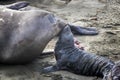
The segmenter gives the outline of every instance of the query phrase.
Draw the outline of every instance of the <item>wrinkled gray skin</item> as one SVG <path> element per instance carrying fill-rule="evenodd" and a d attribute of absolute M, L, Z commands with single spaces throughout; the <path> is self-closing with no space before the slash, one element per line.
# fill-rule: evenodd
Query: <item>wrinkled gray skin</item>
<path fill-rule="evenodd" d="M 20 10 L 21 8 L 25 8 L 27 7 L 29 3 L 22 1 L 23 2 L 19 2 L 9 5 L 0 6 L 0 63 L 11 64 L 17 64 L 29 62 L 33 60 L 41 54 L 45 47 L 52 38 L 59 34 L 59 32 L 68 24 L 54 16 L 53 14 L 47 11 L 36 9 L 32 9 L 24 10 L 26 9 Z M 99 33 L 94 29 L 90 30 L 84 29 L 80 27 L 80 32 L 82 34 L 87 34 L 94 35 Z M 82 30 L 86 30 L 85 32 L 81 31 Z M 77 26 L 72 26 L 75 27 Z"/>
<path fill-rule="evenodd" d="M 120 61 L 117 61 L 109 73 L 105 76 L 104 75 L 104 79 L 102 80 L 120 80 Z"/>
<path fill-rule="evenodd" d="M 120 80 L 120 72 L 118 72 L 114 69 L 118 69 L 120 71 L 120 64 L 119 62 L 119 68 L 115 68 L 117 67 L 116 66 L 118 67 L 118 63 L 117 65 L 115 65 L 115 63 L 109 59 L 89 53 L 74 46 L 74 40 L 73 35 L 69 27 L 68 26 L 64 28 L 61 32 L 58 40 L 56 44 L 55 50 L 55 54 L 56 60 L 57 61 L 56 65 L 48 67 L 44 69 L 44 72 L 50 72 L 60 70 L 67 70 L 75 73 L 78 74 L 90 76 L 95 76 L 104 77 L 103 80 L 116 80 Z M 109 79 L 110 77 L 111 76 L 107 76 L 111 73 L 111 70 L 113 74 L 116 79 Z M 118 74 L 115 74 L 116 73 Z"/>

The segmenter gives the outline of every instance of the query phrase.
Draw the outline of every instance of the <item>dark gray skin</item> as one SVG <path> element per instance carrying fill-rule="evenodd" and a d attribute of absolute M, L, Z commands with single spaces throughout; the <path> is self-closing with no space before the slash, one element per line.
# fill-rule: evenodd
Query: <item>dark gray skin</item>
<path fill-rule="evenodd" d="M 51 13 L 47 11 L 36 9 L 29 10 L 25 10 L 21 11 L 20 9 L 25 7 L 29 4 L 25 2 L 19 2 L 9 5 L 1 6 L 0 9 L 0 46 L 0 63 L 9 64 L 21 64 L 29 62 L 35 59 L 41 54 L 48 43 L 49 41 L 57 35 L 58 35 L 61 30 L 68 24 L 66 23 L 60 19 L 55 16 Z M 92 31 L 87 30 L 83 33 L 81 30 L 85 30 L 80 27 L 80 31 L 81 34 L 85 34 L 84 33 L 92 35 L 98 34 L 98 31 L 94 30 Z"/>
<path fill-rule="evenodd" d="M 120 71 L 120 65 L 119 68 L 115 68 L 119 66 L 114 63 L 114 62 L 107 58 L 101 57 L 103 56 L 98 56 L 94 54 L 89 53 L 79 48 L 74 45 L 74 40 L 73 35 L 69 27 L 70 26 L 68 26 L 64 28 L 61 32 L 58 40 L 56 44 L 55 50 L 55 54 L 56 60 L 57 61 L 56 65 L 48 67 L 44 69 L 44 72 L 50 72 L 60 70 L 67 70 L 75 73 L 78 74 L 90 76 L 95 76 L 104 77 L 103 80 L 116 80 L 120 80 L 120 72 L 117 72 L 118 71 L 114 69 L 118 69 Z M 108 76 L 111 71 L 113 72 L 114 77 L 118 77 L 115 79 L 108 79 L 111 77 L 109 76 Z M 118 74 L 115 74 L 116 73 Z"/>
<path fill-rule="evenodd" d="M 8 8 L 14 10 L 18 10 L 28 6 L 29 4 L 29 2 L 25 1 L 20 1 L 12 4 L 6 5 L 0 5 L 0 7 Z"/>

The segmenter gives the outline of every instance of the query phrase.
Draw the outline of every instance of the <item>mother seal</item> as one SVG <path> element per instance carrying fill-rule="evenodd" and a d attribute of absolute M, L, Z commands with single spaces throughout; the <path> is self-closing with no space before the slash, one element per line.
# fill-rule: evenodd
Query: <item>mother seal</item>
<path fill-rule="evenodd" d="M 61 31 L 59 38 L 56 44 L 55 51 L 55 56 L 57 61 L 56 65 L 45 68 L 44 71 L 47 72 L 55 71 L 60 70 L 67 70 L 75 73 L 78 74 L 90 76 L 98 76 L 103 77 L 103 80 L 120 80 L 120 62 L 116 63 L 115 63 L 109 59 L 89 53 L 79 48 L 74 45 L 74 41 L 73 34 L 72 34 L 70 29 L 68 26 L 64 28 L 63 31 Z"/>
<path fill-rule="evenodd" d="M 0 63 L 11 64 L 17 64 L 29 62 L 31 61 L 40 55 L 43 51 L 45 47 L 52 38 L 54 37 L 68 24 L 58 18 L 51 13 L 47 11 L 41 10 L 29 10 L 25 11 L 25 10 L 20 11 L 19 9 L 26 7 L 28 4 L 29 3 L 22 1 L 24 2 L 19 2 L 9 5 L 2 6 L 2 4 L 0 8 Z M 70 26 L 77 30 L 80 34 L 87 34 L 94 35 L 99 33 L 96 30 L 88 28 L 83 28 L 81 27 L 79 28 L 75 26 L 69 25 Z"/>

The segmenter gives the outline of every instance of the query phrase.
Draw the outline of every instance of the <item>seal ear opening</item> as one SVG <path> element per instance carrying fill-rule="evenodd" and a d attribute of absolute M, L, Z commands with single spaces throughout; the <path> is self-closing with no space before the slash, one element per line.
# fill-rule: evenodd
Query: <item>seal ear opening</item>
<path fill-rule="evenodd" d="M 22 8 L 27 7 L 29 4 L 29 2 L 25 1 L 21 1 L 8 5 L 5 6 L 8 8 L 14 10 L 18 10 Z"/>

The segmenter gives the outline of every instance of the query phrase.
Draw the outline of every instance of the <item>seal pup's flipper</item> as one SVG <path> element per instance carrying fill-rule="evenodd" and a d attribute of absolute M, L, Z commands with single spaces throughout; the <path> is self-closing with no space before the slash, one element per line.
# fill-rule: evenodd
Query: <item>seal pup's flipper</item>
<path fill-rule="evenodd" d="M 41 52 L 43 53 L 39 55 L 41 56 L 50 55 L 54 54 L 54 51 L 50 51 L 46 52 Z"/>
<path fill-rule="evenodd" d="M 53 72 L 62 70 L 71 71 L 65 66 L 60 65 L 64 63 L 60 63 L 52 66 L 45 67 L 42 72 L 45 73 Z M 57 62 L 58 62 L 58 61 L 57 60 Z"/>
<path fill-rule="evenodd" d="M 57 71 L 60 69 L 55 66 L 50 66 L 45 68 L 44 68 L 42 72 L 45 73 Z"/>
<path fill-rule="evenodd" d="M 29 2 L 25 1 L 21 1 L 8 5 L 6 5 L 7 8 L 15 10 L 19 10 L 20 9 L 28 6 L 29 4 Z"/>
<path fill-rule="evenodd" d="M 71 29 L 71 30 L 74 34 L 83 35 L 95 35 L 99 34 L 99 31 L 98 30 L 94 28 L 89 28 L 91 27 L 87 28 L 79 26 L 69 25 Z"/>
<path fill-rule="evenodd" d="M 61 59 L 57 60 L 57 63 L 55 65 L 46 67 L 43 69 L 43 73 L 45 73 L 57 71 L 62 70 L 66 70 L 66 66 L 63 65 L 66 65 L 66 56 L 62 56 Z"/>

